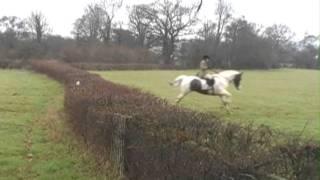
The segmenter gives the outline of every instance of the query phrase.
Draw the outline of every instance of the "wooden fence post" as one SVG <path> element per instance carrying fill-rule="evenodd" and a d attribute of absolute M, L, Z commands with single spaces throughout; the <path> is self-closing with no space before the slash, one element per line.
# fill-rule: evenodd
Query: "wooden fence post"
<path fill-rule="evenodd" d="M 120 177 L 124 177 L 125 159 L 125 149 L 126 143 L 125 145 L 126 129 L 126 122 L 130 117 L 131 116 L 127 116 L 116 113 L 114 116 L 115 117 L 113 120 L 114 128 L 112 134 L 112 140 L 111 155 L 110 159 L 112 160 L 114 166 L 118 172 Z"/>

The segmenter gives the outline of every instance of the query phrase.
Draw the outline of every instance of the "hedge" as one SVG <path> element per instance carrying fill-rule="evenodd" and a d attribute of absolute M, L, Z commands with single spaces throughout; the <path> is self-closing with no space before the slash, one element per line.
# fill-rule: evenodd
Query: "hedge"
<path fill-rule="evenodd" d="M 286 134 L 281 133 L 262 125 L 258 127 L 248 124 L 240 125 L 219 120 L 212 114 L 198 112 L 172 105 L 165 100 L 139 90 L 116 84 L 95 75 L 58 61 L 49 60 L 33 61 L 32 66 L 35 71 L 45 74 L 63 83 L 65 87 L 65 110 L 73 130 L 79 139 L 87 144 L 87 148 L 94 154 L 100 162 L 111 163 L 125 176 L 130 179 L 246 179 L 250 180 L 259 179 L 319 179 L 317 164 L 319 160 L 320 149 L 317 143 Z M 121 147 L 121 152 L 115 152 L 114 147 Z M 121 141 L 117 141 L 116 137 L 120 137 Z M 118 165 L 119 159 L 122 164 Z"/>

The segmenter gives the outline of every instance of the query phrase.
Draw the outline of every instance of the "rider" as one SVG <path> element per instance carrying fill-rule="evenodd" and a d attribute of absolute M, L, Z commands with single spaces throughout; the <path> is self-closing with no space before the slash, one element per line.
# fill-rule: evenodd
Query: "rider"
<path fill-rule="evenodd" d="M 208 55 L 204 55 L 201 61 L 200 62 L 200 69 L 199 76 L 200 78 L 204 78 L 207 73 L 207 71 L 209 67 L 209 57 Z"/>
<path fill-rule="evenodd" d="M 212 79 L 205 78 L 205 77 L 207 73 L 208 68 L 209 70 L 209 59 L 210 59 L 208 55 L 204 55 L 201 61 L 200 62 L 200 71 L 198 75 L 201 78 L 206 80 L 207 81 L 207 85 L 211 88 L 208 91 L 209 94 L 213 94 L 214 90 L 213 87 L 214 89 L 213 84 L 214 86 L 214 80 Z"/>

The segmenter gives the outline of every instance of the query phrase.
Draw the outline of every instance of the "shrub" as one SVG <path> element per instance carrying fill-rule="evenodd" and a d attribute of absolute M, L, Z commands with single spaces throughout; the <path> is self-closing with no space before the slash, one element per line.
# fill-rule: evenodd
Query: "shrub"
<path fill-rule="evenodd" d="M 0 60 L 0 68 L 5 69 L 17 69 L 26 68 L 28 67 L 28 63 L 26 61 L 22 60 Z"/>
<path fill-rule="evenodd" d="M 65 109 L 73 128 L 79 139 L 85 142 L 89 150 L 93 152 L 101 163 L 112 161 L 115 130 L 119 124 L 119 117 L 126 119 L 124 138 L 125 175 L 130 179 L 251 179 L 276 179 L 280 177 L 291 179 L 318 179 L 316 165 L 319 161 L 319 145 L 282 134 L 265 126 L 255 127 L 251 124 L 241 126 L 237 124 L 223 122 L 211 114 L 197 112 L 171 105 L 166 101 L 150 94 L 141 92 L 137 89 L 128 88 L 105 80 L 100 77 L 56 61 L 32 61 L 33 70 L 46 74 L 65 84 Z M 80 85 L 76 85 L 75 81 L 80 81 Z"/>
<path fill-rule="evenodd" d="M 63 60 L 67 62 L 90 62 L 116 64 L 128 64 L 133 63 L 146 64 L 150 64 L 155 63 L 154 58 L 152 53 L 146 49 L 138 48 L 130 48 L 123 46 L 115 45 L 111 45 L 111 44 L 107 46 L 99 44 L 95 44 L 90 46 L 82 46 L 70 47 L 66 48 L 63 52 Z"/>
<path fill-rule="evenodd" d="M 163 69 L 176 69 L 178 68 L 172 65 L 168 65 L 152 64 L 133 63 L 123 64 L 118 64 L 100 63 L 91 63 L 82 62 L 78 63 L 69 63 L 73 66 L 80 69 L 87 70 L 144 70 Z"/>

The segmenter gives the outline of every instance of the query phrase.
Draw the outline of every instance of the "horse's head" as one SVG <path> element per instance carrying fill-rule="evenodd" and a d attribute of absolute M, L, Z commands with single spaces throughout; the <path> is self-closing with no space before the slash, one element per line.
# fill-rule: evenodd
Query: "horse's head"
<path fill-rule="evenodd" d="M 235 75 L 233 81 L 234 85 L 238 91 L 239 89 L 240 91 L 241 85 L 240 84 L 242 77 L 243 72 L 239 72 L 239 73 Z"/>

